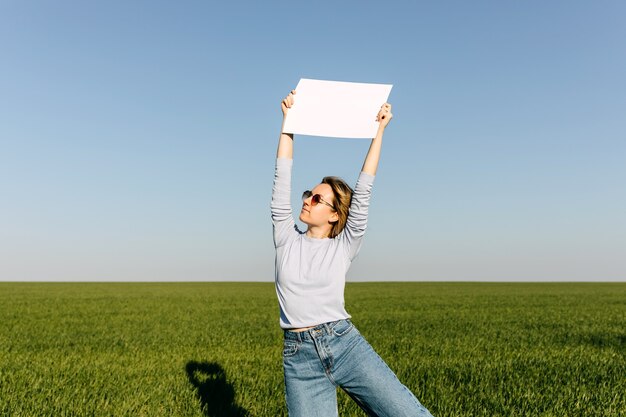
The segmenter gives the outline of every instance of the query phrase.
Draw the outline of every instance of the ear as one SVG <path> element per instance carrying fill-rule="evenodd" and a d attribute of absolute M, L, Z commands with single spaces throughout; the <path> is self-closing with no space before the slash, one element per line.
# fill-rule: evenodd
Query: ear
<path fill-rule="evenodd" d="M 333 212 L 330 216 L 328 222 L 330 223 L 334 223 L 338 221 L 339 219 L 337 212 Z"/>

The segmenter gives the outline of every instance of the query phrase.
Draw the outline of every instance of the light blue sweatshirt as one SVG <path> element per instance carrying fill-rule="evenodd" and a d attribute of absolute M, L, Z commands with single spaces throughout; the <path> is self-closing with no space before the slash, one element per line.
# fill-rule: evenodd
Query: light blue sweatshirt
<path fill-rule="evenodd" d="M 356 184 L 345 228 L 336 238 L 315 239 L 309 237 L 295 225 L 290 199 L 292 159 L 277 158 L 271 206 L 274 240 L 276 250 L 275 269 L 275 283 L 280 309 L 280 326 L 284 329 L 301 328 L 352 317 L 346 312 L 344 305 L 344 291 L 346 274 L 361 245 L 366 230 L 368 210 L 374 176 L 361 172 Z"/>

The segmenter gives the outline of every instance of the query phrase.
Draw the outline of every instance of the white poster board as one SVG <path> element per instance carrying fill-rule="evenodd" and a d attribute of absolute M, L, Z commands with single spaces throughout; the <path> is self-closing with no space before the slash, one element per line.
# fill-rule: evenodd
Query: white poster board
<path fill-rule="evenodd" d="M 375 119 L 381 107 L 387 100 L 392 88 L 391 84 L 375 84 L 318 80 L 302 78 L 298 83 L 294 97 L 294 104 L 288 111 L 283 130 L 284 133 L 289 133 L 316 136 L 347 138 L 367 138 L 371 139 L 375 137 L 379 124 Z"/>

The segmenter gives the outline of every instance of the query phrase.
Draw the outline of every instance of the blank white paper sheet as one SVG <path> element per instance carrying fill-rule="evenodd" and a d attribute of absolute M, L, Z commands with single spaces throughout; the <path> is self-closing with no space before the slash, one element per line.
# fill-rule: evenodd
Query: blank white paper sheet
<path fill-rule="evenodd" d="M 343 138 L 367 138 L 371 139 L 375 137 L 379 124 L 375 119 L 381 107 L 387 100 L 392 88 L 391 84 L 377 84 L 318 80 L 302 78 L 298 83 L 294 97 L 294 104 L 288 111 L 283 130 L 284 133 Z"/>

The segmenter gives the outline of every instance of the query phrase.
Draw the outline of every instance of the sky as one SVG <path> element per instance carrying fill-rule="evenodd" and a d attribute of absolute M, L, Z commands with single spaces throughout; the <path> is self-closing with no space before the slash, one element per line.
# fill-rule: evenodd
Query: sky
<path fill-rule="evenodd" d="M 269 208 L 277 144 L 282 120 L 280 101 L 303 78 L 393 84 L 390 100 L 394 116 L 384 135 L 382 156 L 374 186 L 366 239 L 348 275 L 348 281 L 626 281 L 626 3 L 619 1 L 284 2 L 38 1 L 0 1 L 0 281 L 273 281 L 274 252 Z M 295 136 L 293 207 L 300 207 L 300 190 L 311 189 L 326 175 L 339 175 L 354 185 L 370 140 Z"/>

